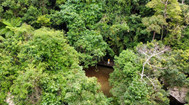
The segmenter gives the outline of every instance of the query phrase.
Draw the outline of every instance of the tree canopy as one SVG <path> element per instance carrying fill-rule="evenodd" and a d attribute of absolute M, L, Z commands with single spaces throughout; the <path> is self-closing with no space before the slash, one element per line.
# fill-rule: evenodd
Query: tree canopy
<path fill-rule="evenodd" d="M 183 99 L 185 104 L 189 104 L 189 25 L 189 0 L 0 0 L 0 104 L 6 104 L 7 97 L 11 97 L 15 105 L 82 105 L 166 105 L 170 104 L 170 89 L 175 88 L 178 90 L 186 89 L 185 99 Z M 111 91 L 112 97 L 105 96 L 102 92 L 96 78 L 90 78 L 86 76 L 84 70 L 93 66 L 97 66 L 99 62 L 108 59 L 114 59 L 115 66 L 113 66 L 114 71 L 110 75 L 109 82 L 112 87 Z"/>

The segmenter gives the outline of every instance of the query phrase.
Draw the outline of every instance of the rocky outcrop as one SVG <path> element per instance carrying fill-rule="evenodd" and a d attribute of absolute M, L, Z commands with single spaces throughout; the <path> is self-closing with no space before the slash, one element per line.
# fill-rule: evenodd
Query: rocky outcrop
<path fill-rule="evenodd" d="M 12 99 L 13 99 L 13 97 L 9 91 L 7 98 L 6 99 L 6 103 L 7 101 L 8 105 L 15 105 Z"/>
<path fill-rule="evenodd" d="M 181 103 L 184 103 L 182 104 L 186 103 L 185 99 L 186 95 L 189 91 L 189 89 L 187 88 L 181 87 L 183 88 L 174 87 L 173 88 L 169 88 L 169 94 L 173 97 L 178 101 Z"/>

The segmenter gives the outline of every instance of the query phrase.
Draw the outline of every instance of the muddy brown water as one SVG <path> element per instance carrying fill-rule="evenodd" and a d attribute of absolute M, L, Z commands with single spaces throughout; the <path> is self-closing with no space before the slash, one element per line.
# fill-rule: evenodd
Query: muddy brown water
<path fill-rule="evenodd" d="M 108 82 L 109 76 L 109 74 L 113 72 L 113 68 L 111 68 L 100 66 L 96 66 L 98 67 L 90 67 L 90 68 L 85 70 L 86 76 L 91 77 L 96 77 L 98 81 L 99 84 L 100 82 L 101 88 L 101 89 L 105 95 L 109 97 L 112 96 L 110 92 L 109 92 L 111 88 L 111 86 L 109 86 L 109 80 Z"/>
<path fill-rule="evenodd" d="M 91 77 L 96 77 L 98 81 L 99 84 L 100 82 L 101 88 L 101 89 L 103 92 L 107 97 L 111 97 L 113 95 L 109 92 L 112 87 L 110 86 L 109 85 L 109 80 L 108 82 L 109 76 L 109 74 L 113 72 L 113 68 L 106 67 L 102 66 L 97 66 L 97 68 L 95 67 L 90 67 L 90 68 L 85 70 L 86 76 Z M 185 105 L 180 103 L 177 101 L 177 100 L 172 97 L 169 97 L 170 101 L 170 105 Z"/>

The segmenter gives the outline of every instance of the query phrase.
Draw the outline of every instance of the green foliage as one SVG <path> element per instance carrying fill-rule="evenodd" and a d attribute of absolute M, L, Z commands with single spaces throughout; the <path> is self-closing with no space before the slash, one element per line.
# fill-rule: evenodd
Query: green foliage
<path fill-rule="evenodd" d="M 134 6 L 131 6 L 132 3 L 137 7 L 141 4 L 142 5 L 138 8 L 134 8 L 133 9 L 140 12 L 138 14 L 142 13 L 141 14 L 145 15 L 146 14 L 141 11 L 141 7 L 142 8 L 148 9 L 144 5 L 148 2 L 146 1 L 127 1 L 129 2 L 123 1 L 112 1 L 114 0 L 108 1 L 82 1 L 78 0 L 76 1 L 72 0 L 74 1 L 66 1 L 64 5 L 60 6 L 61 10 L 58 12 L 52 15 L 53 26 L 58 26 L 62 27 L 63 24 L 65 28 L 65 24 L 69 31 L 68 30 L 67 36 L 72 38 L 70 39 L 73 39 L 68 41 L 70 42 L 72 46 L 74 41 L 75 42 L 80 35 L 80 32 L 87 30 L 96 30 L 100 32 L 100 33 L 103 37 L 104 41 L 106 41 L 112 50 L 109 49 L 109 52 L 113 52 L 109 55 L 114 55 L 114 54 L 118 55 L 123 49 L 130 47 L 132 47 L 137 44 L 138 38 L 140 35 L 147 35 L 148 33 L 144 31 L 144 27 L 142 24 L 141 20 L 140 15 L 138 15 L 135 21 L 134 19 L 130 20 L 130 18 L 129 14 Z M 145 37 L 138 40 L 146 40 L 145 36 L 143 36 Z M 79 4 L 77 3 L 82 2 Z M 111 5 L 114 4 L 116 5 Z"/>
<path fill-rule="evenodd" d="M 1 15 L 0 13 L 0 19 L 2 17 L 2 13 L 4 10 L 2 6 L 0 6 L 0 11 Z"/>
<path fill-rule="evenodd" d="M 151 77 L 159 78 L 160 81 L 164 82 L 164 84 L 166 87 L 179 86 L 179 87 L 184 86 L 187 84 L 188 84 L 187 78 L 188 70 L 185 68 L 188 68 L 188 51 L 179 50 L 169 51 L 170 48 L 166 46 L 165 46 L 160 42 L 153 41 L 153 42 L 145 44 L 138 45 L 137 48 L 138 53 L 142 55 L 141 58 L 141 59 L 145 60 L 142 62 L 146 62 L 145 69 L 145 74 L 150 76 Z M 144 66 L 144 63 L 143 64 Z M 172 79 L 173 78 L 175 79 Z"/>
<path fill-rule="evenodd" d="M 89 28 L 95 23 L 99 21 L 99 20 L 102 16 L 102 3 L 93 3 L 89 4 L 85 3 L 80 3 L 79 5 L 76 3 L 80 1 L 75 2 L 69 1 L 64 5 L 62 5 L 61 4 L 60 9 L 62 9 L 54 14 L 53 14 L 52 18 L 54 22 L 55 25 L 61 25 L 62 23 L 66 23 L 68 24 L 68 28 L 82 28 L 89 27 Z M 78 21 L 83 21 L 83 22 L 79 24 L 73 22 L 80 22 Z M 83 26 L 84 24 L 85 26 Z"/>
<path fill-rule="evenodd" d="M 64 66 L 61 64 L 63 64 L 66 66 L 70 67 L 74 62 L 77 63 L 77 59 L 76 61 L 77 56 L 76 52 L 72 51 L 74 49 L 72 48 L 71 48 L 65 43 L 66 41 L 63 36 L 63 33 L 59 31 L 50 31 L 50 30 L 45 28 L 41 28 L 41 29 L 34 31 L 34 36 L 33 36 L 31 41 L 28 41 L 28 43 L 21 47 L 25 48 L 21 51 L 21 53 L 23 52 L 24 54 L 17 55 L 20 57 L 20 60 L 25 61 L 26 57 L 34 60 L 30 61 L 27 62 L 33 62 L 31 63 L 37 64 L 40 62 L 44 62 L 46 65 L 50 67 L 49 70 L 60 70 L 64 69 Z M 61 56 L 64 54 L 68 54 L 69 52 L 70 56 Z M 52 44 L 49 44 L 50 43 Z M 64 52 L 61 52 L 62 51 Z M 71 60 L 68 60 L 69 59 Z"/>
<path fill-rule="evenodd" d="M 141 21 L 141 17 L 147 15 L 149 15 L 148 11 L 152 11 L 150 9 L 145 7 L 145 4 L 149 1 L 147 0 L 131 0 L 127 1 L 123 0 L 107 0 L 105 5 L 104 6 L 105 13 L 104 14 L 100 22 L 98 22 L 94 28 L 101 32 L 101 33 L 104 38 L 104 39 L 112 49 L 116 55 L 119 55 L 122 51 L 123 50 L 127 48 L 131 48 L 138 44 L 139 39 L 141 41 L 148 40 L 150 39 L 146 38 L 148 34 L 144 29 L 144 27 Z M 139 37 L 140 35 L 140 39 Z"/>
<path fill-rule="evenodd" d="M 164 72 L 164 77 L 162 78 L 164 78 L 166 82 L 165 84 L 169 86 L 180 86 L 178 87 L 186 86 L 189 82 L 187 79 L 188 78 L 187 76 L 189 72 L 188 70 L 189 66 L 188 67 L 189 63 L 188 61 L 189 59 L 189 51 L 187 50 L 174 50 L 174 51 L 167 55 L 168 57 L 169 55 L 169 59 L 165 62 L 168 67 Z M 173 78 L 175 79 L 172 79 Z"/>
<path fill-rule="evenodd" d="M 137 73 L 140 67 L 140 64 L 137 63 L 137 57 L 134 53 L 133 51 L 129 50 L 124 50 L 119 56 L 118 58 L 116 55 L 115 60 L 114 72 L 111 74 L 110 81 L 110 82 L 116 84 L 115 87 L 116 86 L 117 86 L 121 88 L 125 89 L 124 87 L 117 85 L 116 82 L 124 81 L 128 83 L 130 83 L 132 81 L 132 77 L 133 77 L 133 78 L 137 76 L 138 75 Z M 128 80 L 126 79 L 122 79 L 120 78 L 124 78 L 122 77 L 131 77 L 131 78 L 128 78 Z M 123 89 L 118 89 L 121 90 Z M 114 92 L 117 93 L 119 92 Z"/>
<path fill-rule="evenodd" d="M 137 105 L 146 104 L 146 105 L 151 103 L 149 102 L 148 101 L 150 97 L 147 95 L 152 95 L 148 93 L 150 92 L 149 91 L 148 89 L 144 83 L 138 79 L 137 79 L 133 81 L 132 82 L 127 89 L 127 90 L 124 94 L 124 99 L 125 97 L 124 103 L 121 104 L 131 105 L 135 105 L 133 104 Z M 141 101 L 138 101 L 139 100 Z"/>
<path fill-rule="evenodd" d="M 60 5 L 66 2 L 66 0 L 56 0 L 56 4 L 59 5 Z"/>
<path fill-rule="evenodd" d="M 183 23 L 185 24 L 189 24 L 189 16 L 188 18 L 189 14 L 189 5 L 181 5 L 182 15 L 181 15 L 183 18 Z"/>
<path fill-rule="evenodd" d="M 51 10 L 48 6 L 49 6 L 50 6 L 51 2 L 52 1 L 44 0 L 5 0 L 1 2 L 0 1 L 1 6 L 0 7 L 0 13 L 3 13 L 0 16 L 0 17 L 8 19 L 11 19 L 13 17 L 18 17 L 22 18 L 22 21 L 25 22 L 26 22 L 31 25 L 35 27 L 39 27 L 36 23 L 36 21 L 38 17 L 38 16 L 46 14 Z M 48 10 L 47 8 L 48 7 Z"/>
<path fill-rule="evenodd" d="M 19 53 L 22 41 L 23 43 L 25 39 L 24 40 L 23 36 L 28 37 L 30 36 L 25 32 L 30 32 L 28 31 L 33 29 L 29 26 L 24 24 L 22 27 L 17 28 L 15 27 L 11 27 L 12 31 L 14 30 L 13 34 L 14 33 L 20 33 L 21 32 L 26 33 L 21 37 L 20 38 L 19 34 L 16 35 L 14 34 L 8 37 L 5 37 L 0 44 L 0 63 L 0 88 L 1 92 L 0 97 L 0 103 L 4 103 L 4 101 L 6 97 L 8 92 L 10 92 L 10 88 L 13 83 L 14 79 L 15 80 L 19 73 L 17 72 L 21 70 L 21 69 L 18 57 L 17 56 L 18 52 Z"/>
<path fill-rule="evenodd" d="M 189 42 L 188 44 L 189 38 L 189 27 L 186 27 L 183 31 L 182 35 L 183 33 L 183 37 L 182 37 L 180 42 L 176 43 L 178 44 L 174 46 L 174 49 L 179 49 L 177 48 L 182 49 L 184 50 L 189 49 Z"/>
<path fill-rule="evenodd" d="M 0 102 L 3 103 L 9 91 L 14 97 L 14 104 L 55 104 L 59 105 L 64 104 L 78 104 L 87 105 L 95 103 L 98 105 L 103 105 L 107 104 L 107 100 L 105 96 L 99 91 L 100 88 L 97 84 L 97 80 L 93 78 L 87 78 L 79 65 L 78 66 L 79 61 L 77 52 L 71 47 L 67 44 L 63 34 L 61 31 L 57 31 L 47 28 L 43 28 L 36 30 L 25 24 L 23 24 L 22 27 L 14 28 L 14 34 L 10 37 L 3 40 L 3 46 L 0 50 L 3 51 L 0 53 L 1 61 L 0 69 L 1 71 L 0 76 L 0 80 L 1 98 Z"/>
<path fill-rule="evenodd" d="M 74 46 L 79 53 L 80 51 L 80 59 L 81 65 L 83 62 L 84 67 L 88 67 L 89 65 L 92 66 L 96 65 L 97 62 L 100 61 L 100 58 L 106 55 L 107 45 L 107 43 L 103 41 L 103 40 L 102 36 L 98 33 L 94 31 L 91 31 L 87 30 L 80 34 L 82 34 L 82 35 L 78 41 L 76 41 Z"/>
<path fill-rule="evenodd" d="M 131 50 L 124 50 L 119 56 L 118 58 L 116 55 L 115 60 L 114 72 L 111 74 L 110 75 L 110 80 L 109 78 L 110 84 L 114 87 L 111 89 L 111 93 L 112 93 L 114 97 L 116 97 L 117 100 L 116 100 L 119 104 L 123 103 L 121 104 L 125 103 L 124 93 L 127 91 L 127 88 L 134 79 L 134 78 L 138 76 L 138 74 L 136 74 L 140 71 L 138 71 L 140 67 L 136 61 L 137 57 Z"/>
<path fill-rule="evenodd" d="M 0 20 L 0 24 L 2 24 L 0 28 L 0 35 L 3 37 L 11 37 L 13 34 L 13 28 L 17 27 L 21 25 L 21 22 L 19 18 L 12 18 L 8 20 L 4 20 L 4 18 L 1 22 Z"/>
<path fill-rule="evenodd" d="M 154 34 L 155 36 L 155 32 L 156 33 L 160 34 L 160 32 L 162 29 L 162 27 L 167 25 L 167 23 L 165 19 L 164 19 L 162 15 L 157 15 L 159 16 L 153 16 L 148 18 L 146 17 L 142 19 L 143 24 L 147 27 L 147 31 L 150 32 L 154 32 Z M 154 38 L 156 36 L 152 37 Z"/>
<path fill-rule="evenodd" d="M 189 46 L 189 1 L 187 0 L 0 0 L 0 104 L 4 104 L 8 94 L 12 95 L 15 104 L 22 105 L 31 105 L 35 104 L 40 105 L 61 105 L 65 104 L 72 105 L 105 105 L 109 104 L 134 105 L 169 105 L 167 89 L 173 87 L 183 87 L 188 88 L 189 80 L 188 76 Z M 115 55 L 115 62 L 114 71 L 110 76 L 110 82 L 112 87 L 111 92 L 113 96 L 107 99 L 101 91 L 96 79 L 86 77 L 82 67 L 87 68 L 91 66 L 95 66 L 104 57 L 112 57 Z M 153 33 L 153 39 L 157 39 L 151 42 L 152 35 Z M 188 94 L 185 99 L 188 101 Z"/>
<path fill-rule="evenodd" d="M 51 23 L 49 18 L 45 15 L 41 15 L 43 16 L 39 16 L 36 22 L 42 26 L 50 26 Z"/>
<path fill-rule="evenodd" d="M 186 74 L 189 74 L 189 69 L 188 71 L 189 65 L 189 61 L 188 63 L 189 57 L 189 49 L 185 50 L 179 50 L 173 51 L 173 52 L 175 56 L 174 55 L 175 60 L 176 61 L 174 61 L 177 66 L 179 67 L 180 71 L 181 71 Z"/>
<path fill-rule="evenodd" d="M 9 91 L 9 89 L 12 84 L 12 80 L 16 79 L 15 78 L 15 75 L 18 69 L 17 68 L 19 67 L 13 66 L 14 64 L 14 58 L 6 54 L 4 54 L 6 53 L 2 51 L 2 49 L 1 47 L 0 60 L 1 58 L 0 63 L 0 102 L 1 104 L 5 104 L 4 99 L 6 98 Z"/>
<path fill-rule="evenodd" d="M 120 23 L 116 23 L 112 25 L 108 25 L 107 22 L 107 17 L 103 17 L 101 21 L 95 26 L 96 29 L 101 32 L 101 33 L 104 38 L 104 39 L 112 49 L 116 55 L 117 54 L 120 53 L 125 47 L 125 46 L 128 42 L 129 41 L 128 36 L 125 36 L 124 33 L 129 31 L 129 27 L 125 21 L 123 21 Z"/>
<path fill-rule="evenodd" d="M 162 33 L 162 35 L 164 34 L 165 38 L 164 38 L 164 42 L 165 44 L 174 46 L 181 42 L 180 41 L 180 40 L 182 36 L 181 31 L 182 33 L 182 28 L 187 20 L 186 18 L 187 14 L 186 9 L 183 9 L 183 5 L 179 5 L 179 2 L 176 0 L 168 0 L 170 1 L 164 0 L 151 0 L 146 6 L 155 10 L 155 15 L 162 15 L 166 21 L 167 22 L 167 26 L 164 26 L 162 31 L 167 32 L 165 33 Z M 163 37 L 161 38 L 162 39 Z"/>
<path fill-rule="evenodd" d="M 95 31 L 90 29 L 90 27 L 100 19 L 101 15 L 102 5 L 101 3 L 96 4 L 90 3 L 91 4 L 83 3 L 79 4 L 81 5 L 75 4 L 78 2 L 74 1 L 73 0 L 73 4 L 70 0 L 70 2 L 66 2 L 66 4 L 61 6 L 61 10 L 52 15 L 52 19 L 53 19 L 55 25 L 61 25 L 65 23 L 67 24 L 67 27 L 69 31 L 67 33 L 67 37 L 69 41 L 70 45 L 74 46 L 75 49 L 79 52 L 80 56 L 80 64 L 84 66 L 86 68 L 89 66 L 93 66 L 97 64 L 98 61 L 100 61 L 100 57 L 101 58 L 106 55 L 106 51 L 108 48 L 107 44 L 106 43 L 103 39 L 103 38 L 99 33 Z"/>
<path fill-rule="evenodd" d="M 181 19 L 181 15 L 180 17 L 181 11 L 181 9 L 178 2 L 176 1 L 178 0 L 168 0 L 170 1 L 165 0 L 159 1 L 161 0 L 154 0 L 150 1 L 147 5 L 147 7 L 153 8 L 156 12 L 155 14 L 158 15 L 162 15 L 166 17 L 164 18 L 169 18 L 173 21 L 180 21 Z"/>
<path fill-rule="evenodd" d="M 145 42 L 151 39 L 149 39 L 149 34 L 145 29 L 145 27 L 142 23 L 142 17 L 140 15 L 136 15 L 134 14 L 130 16 L 129 16 L 127 20 L 128 22 L 129 27 L 130 29 L 128 34 L 130 41 L 128 41 L 126 45 L 128 47 L 126 48 L 131 48 L 137 45 L 138 43 L 138 42 L 142 41 L 142 42 L 144 41 Z"/>
<path fill-rule="evenodd" d="M 141 71 L 142 65 L 138 56 L 133 51 L 129 50 L 125 50 L 118 56 L 120 57 L 115 57 L 115 61 L 114 72 L 110 75 L 110 79 L 109 80 L 111 84 L 113 87 L 111 91 L 113 95 L 119 104 L 134 105 L 132 104 L 139 105 L 144 104 L 163 105 L 168 105 L 169 101 L 166 96 L 167 96 L 167 93 L 163 90 L 161 89 L 162 87 L 160 83 L 156 80 L 154 79 L 150 80 L 147 78 L 141 79 L 139 74 Z M 155 89 L 153 85 L 152 86 L 150 81 L 151 81 L 153 80 L 155 87 Z"/>
<path fill-rule="evenodd" d="M 36 23 L 37 17 L 42 14 L 40 12 L 36 7 L 30 6 L 27 10 L 27 11 L 24 15 L 22 19 L 23 21 L 24 22 L 25 22 L 31 25 L 35 25 Z"/>

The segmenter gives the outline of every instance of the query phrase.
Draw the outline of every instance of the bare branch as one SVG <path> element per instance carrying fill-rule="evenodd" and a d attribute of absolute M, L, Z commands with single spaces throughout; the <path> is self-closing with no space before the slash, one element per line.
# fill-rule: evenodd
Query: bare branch
<path fill-rule="evenodd" d="M 159 1 L 164 4 L 165 3 L 161 0 Z"/>
<path fill-rule="evenodd" d="M 156 88 L 154 82 L 147 76 L 145 75 L 148 80 L 150 81 L 154 88 L 155 90 Z"/>
<path fill-rule="evenodd" d="M 148 55 L 144 52 L 145 51 L 139 50 L 139 51 L 139 52 L 147 56 L 150 56 Z"/>
<path fill-rule="evenodd" d="M 141 80 L 143 78 L 144 74 L 144 70 L 145 66 L 149 61 L 152 57 L 159 55 L 163 53 L 168 50 L 169 50 L 169 47 L 165 47 L 165 49 L 157 53 L 157 52 L 153 54 L 150 56 L 148 56 L 148 57 L 144 63 L 143 64 L 143 65 L 141 76 Z"/>
<path fill-rule="evenodd" d="M 186 0 L 182 0 L 182 4 L 184 4 L 184 1 Z"/>

